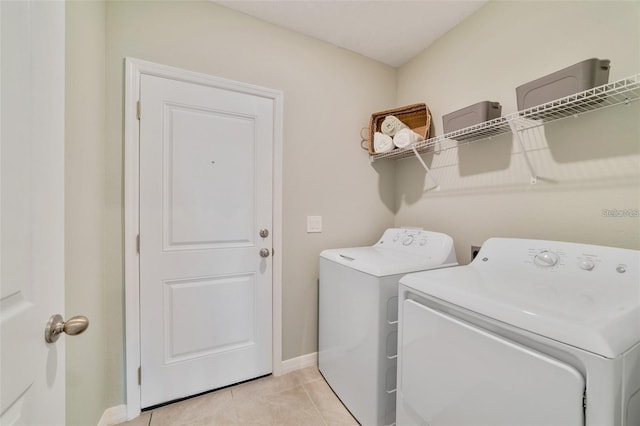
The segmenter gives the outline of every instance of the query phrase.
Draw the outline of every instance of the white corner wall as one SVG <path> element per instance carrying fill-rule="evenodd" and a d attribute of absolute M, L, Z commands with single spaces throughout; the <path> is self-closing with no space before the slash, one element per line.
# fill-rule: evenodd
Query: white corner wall
<path fill-rule="evenodd" d="M 458 258 L 464 264 L 470 260 L 470 245 L 479 245 L 492 236 L 562 240 L 640 249 L 640 218 L 633 214 L 640 206 L 640 101 L 630 106 L 619 106 L 550 124 L 539 130 L 525 132 L 525 146 L 540 178 L 537 185 L 530 185 L 528 171 L 510 136 L 502 136 L 434 154 L 423 156 L 441 187 L 439 192 L 426 190 L 433 185 L 415 159 L 398 161 L 396 182 L 397 226 L 413 224 L 450 234 L 455 239 Z M 640 2 L 557 2 L 535 1 L 516 2 L 492 1 L 400 69 L 398 75 L 398 104 L 426 101 L 432 110 L 437 135 L 442 133 L 442 115 L 481 101 L 500 101 L 503 115 L 517 111 L 515 87 L 585 59 L 595 57 L 611 60 L 610 82 L 640 72 Z M 602 211 L 614 209 L 632 212 L 627 217 L 606 217 Z"/>

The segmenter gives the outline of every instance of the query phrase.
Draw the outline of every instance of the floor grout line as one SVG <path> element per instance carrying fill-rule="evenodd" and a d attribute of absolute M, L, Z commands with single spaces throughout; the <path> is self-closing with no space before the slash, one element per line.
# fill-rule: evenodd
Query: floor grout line
<path fill-rule="evenodd" d="M 310 395 L 305 383 L 301 385 L 305 393 L 320 416 L 320 417 L 322 421 L 325 426 L 329 426 L 324 416 L 321 411 L 318 407 L 313 399 Z"/>

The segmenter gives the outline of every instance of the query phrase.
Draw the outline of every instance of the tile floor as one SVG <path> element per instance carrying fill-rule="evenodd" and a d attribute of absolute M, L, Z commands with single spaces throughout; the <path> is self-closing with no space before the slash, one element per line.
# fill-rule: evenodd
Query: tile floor
<path fill-rule="evenodd" d="M 337 426 L 358 425 L 327 384 L 316 367 L 310 367 L 277 377 L 270 376 L 213 392 L 142 413 L 140 417 L 120 425 L 122 426 L 163 426 L 246 425 Z"/>

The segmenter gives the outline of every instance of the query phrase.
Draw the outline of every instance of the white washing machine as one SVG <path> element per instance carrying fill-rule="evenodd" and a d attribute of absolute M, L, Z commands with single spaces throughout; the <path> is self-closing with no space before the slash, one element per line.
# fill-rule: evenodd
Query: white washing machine
<path fill-rule="evenodd" d="M 329 385 L 352 414 L 363 425 L 389 425 L 395 423 L 395 402 L 397 343 L 398 281 L 405 273 L 457 265 L 452 238 L 442 233 L 405 229 L 387 229 L 375 246 L 326 250 L 320 254 L 319 307 L 319 346 L 318 361 L 319 369 Z"/>
<path fill-rule="evenodd" d="M 640 425 L 640 251 L 561 242 L 499 238 L 487 240 L 471 265 L 408 275 L 401 279 L 399 291 L 399 345 L 397 411 L 397 425 L 490 425 L 581 426 Z"/>

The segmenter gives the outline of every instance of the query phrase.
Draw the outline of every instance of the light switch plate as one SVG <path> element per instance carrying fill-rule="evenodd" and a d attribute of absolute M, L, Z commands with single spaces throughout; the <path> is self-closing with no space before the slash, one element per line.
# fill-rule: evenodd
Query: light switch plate
<path fill-rule="evenodd" d="M 322 217 L 320 216 L 307 216 L 307 233 L 318 233 L 322 232 Z"/>

